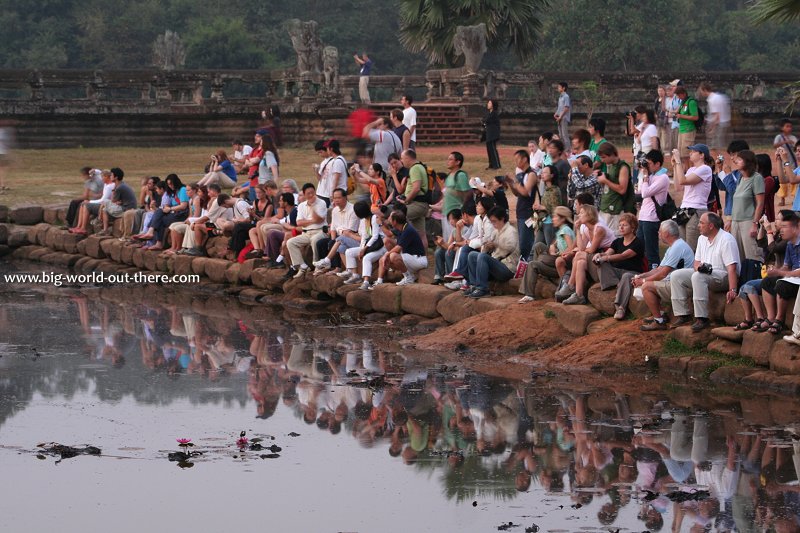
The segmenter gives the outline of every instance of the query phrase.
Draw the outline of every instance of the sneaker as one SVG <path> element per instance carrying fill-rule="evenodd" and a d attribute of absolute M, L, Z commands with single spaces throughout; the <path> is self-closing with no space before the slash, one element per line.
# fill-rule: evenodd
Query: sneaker
<path fill-rule="evenodd" d="M 641 331 L 652 331 L 667 330 L 669 329 L 669 325 L 665 319 L 663 319 L 663 323 L 656 319 L 654 319 L 649 322 L 643 324 L 640 328 Z"/>
<path fill-rule="evenodd" d="M 395 284 L 398 286 L 404 286 L 413 284 L 416 282 L 416 278 L 412 275 L 404 275 L 404 278 L 400 281 Z"/>
<path fill-rule="evenodd" d="M 462 295 L 466 297 L 470 296 L 473 291 L 478 289 L 476 288 L 478 287 L 467 286 L 464 288 L 462 288 Z"/>
<path fill-rule="evenodd" d="M 670 328 L 675 328 L 692 324 L 693 321 L 691 316 L 687 315 L 679 315 L 675 316 L 675 320 L 670 324 Z"/>
<path fill-rule="evenodd" d="M 362 290 L 367 291 L 371 289 L 371 285 L 369 281 L 368 280 L 364 280 L 362 284 L 360 285 L 359 289 Z"/>
<path fill-rule="evenodd" d="M 343 270 L 345 271 L 339 272 L 336 274 L 338 277 L 346 279 L 351 277 L 354 273 L 354 272 L 347 270 Z"/>
<path fill-rule="evenodd" d="M 320 267 L 316 267 L 313 273 L 313 276 L 319 276 L 324 274 L 328 272 L 329 270 L 328 268 Z"/>
<path fill-rule="evenodd" d="M 290 267 L 287 271 L 283 276 L 281 279 L 284 281 L 287 281 L 295 277 L 299 271 L 300 270 L 293 268 L 295 267 Z"/>
<path fill-rule="evenodd" d="M 572 293 L 567 299 L 562 302 L 565 305 L 585 305 L 588 303 L 586 297 L 576 294 L 578 293 Z"/>
<path fill-rule="evenodd" d="M 273 261 L 273 263 L 267 268 L 274 269 L 282 269 L 287 267 L 285 261 Z"/>
<path fill-rule="evenodd" d="M 445 276 L 444 279 L 446 281 L 459 281 L 464 279 L 463 275 L 462 275 L 456 271 L 453 271 Z"/>
<path fill-rule="evenodd" d="M 263 255 L 263 250 L 258 249 L 254 249 L 249 252 L 245 255 L 245 259 L 247 260 L 252 259 L 257 259 L 262 257 Z"/>
<path fill-rule="evenodd" d="M 800 338 L 796 337 L 793 333 L 793 335 L 789 335 L 783 336 L 783 340 L 789 343 L 797 345 L 800 345 Z"/>
<path fill-rule="evenodd" d="M 519 298 L 518 303 L 523 304 L 535 301 L 535 297 L 529 296 L 525 295 L 527 296 L 523 296 L 520 300 Z"/>
<path fill-rule="evenodd" d="M 697 318 L 691 327 L 691 332 L 695 333 L 699 332 L 709 327 L 710 327 L 710 320 L 703 318 Z"/>
<path fill-rule="evenodd" d="M 461 289 L 462 285 L 462 282 L 458 281 L 453 281 L 444 284 L 444 287 L 450 290 L 457 290 Z"/>
<path fill-rule="evenodd" d="M 615 313 L 612 317 L 617 320 L 622 320 L 625 318 L 626 314 L 626 310 L 624 307 L 620 306 L 616 305 L 618 306 L 615 306 Z"/>
<path fill-rule="evenodd" d="M 383 280 L 379 278 L 373 284 L 369 286 L 368 290 L 373 291 L 375 288 L 384 284 Z"/>
<path fill-rule="evenodd" d="M 361 283 L 362 279 L 361 275 L 360 275 L 356 273 L 351 273 L 351 276 L 347 279 L 345 280 L 344 284 L 347 285 L 353 285 Z"/>
<path fill-rule="evenodd" d="M 488 289 L 476 288 L 474 290 L 469 293 L 469 297 L 474 299 L 478 299 L 486 296 L 490 296 L 491 293 Z"/>
<path fill-rule="evenodd" d="M 301 265 L 297 272 L 296 273 L 293 277 L 296 279 L 303 277 L 307 272 L 308 270 L 308 266 L 306 265 Z"/>
<path fill-rule="evenodd" d="M 567 283 L 560 289 L 554 294 L 558 298 L 566 298 L 575 293 L 575 288 Z"/>
<path fill-rule="evenodd" d="M 202 257 L 206 255 L 204 249 L 196 247 L 193 247 L 186 251 L 185 255 L 187 255 L 197 257 Z"/>
<path fill-rule="evenodd" d="M 436 277 L 435 277 L 431 283 L 433 285 L 442 285 L 444 282 L 442 278 Z"/>
<path fill-rule="evenodd" d="M 313 266 L 317 269 L 326 269 L 331 267 L 331 260 L 326 257 L 322 259 L 313 263 Z"/>

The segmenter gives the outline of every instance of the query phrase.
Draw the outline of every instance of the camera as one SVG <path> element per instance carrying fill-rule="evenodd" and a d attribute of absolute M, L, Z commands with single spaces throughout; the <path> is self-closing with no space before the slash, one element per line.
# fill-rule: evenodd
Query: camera
<path fill-rule="evenodd" d="M 721 153 L 719 156 L 718 154 L 717 160 L 718 162 L 723 163 L 724 161 L 724 157 Z"/>
<path fill-rule="evenodd" d="M 634 111 L 627 111 L 625 114 L 626 117 L 636 118 L 637 113 Z"/>
<path fill-rule="evenodd" d="M 648 162 L 646 156 L 647 155 L 642 152 L 640 152 L 636 157 L 635 159 L 638 166 L 638 167 L 642 168 L 647 166 Z"/>
<path fill-rule="evenodd" d="M 712 265 L 707 263 L 703 263 L 698 267 L 697 271 L 702 274 L 706 274 L 708 275 L 712 274 Z"/>

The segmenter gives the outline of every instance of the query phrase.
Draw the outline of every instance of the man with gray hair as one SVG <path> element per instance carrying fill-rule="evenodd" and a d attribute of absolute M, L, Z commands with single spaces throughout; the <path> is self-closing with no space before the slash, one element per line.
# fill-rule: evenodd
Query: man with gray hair
<path fill-rule="evenodd" d="M 670 219 L 661 223 L 659 227 L 659 239 L 668 246 L 663 259 L 657 268 L 642 274 L 625 273 L 618 286 L 617 294 L 614 305 L 622 306 L 623 311 L 627 309 L 632 290 L 636 288 L 641 288 L 644 300 L 652 314 L 652 318 L 646 319 L 641 327 L 642 331 L 652 331 L 668 329 L 667 319 L 661 309 L 661 301 L 671 299 L 670 284 L 670 276 L 673 271 L 685 268 L 694 262 L 694 253 L 686 242 L 679 237 L 679 225 L 674 221 Z M 619 319 L 625 318 L 624 312 Z"/>
<path fill-rule="evenodd" d="M 694 333 L 709 327 L 708 309 L 709 291 L 720 292 L 727 290 L 726 297 L 727 303 L 731 303 L 737 295 L 738 276 L 741 264 L 737 242 L 731 234 L 723 230 L 723 219 L 713 212 L 706 212 L 700 218 L 698 226 L 700 234 L 694 259 L 693 268 L 686 268 L 675 272 L 670 278 L 672 307 L 675 317 L 672 327 L 687 325 L 692 322 L 688 304 L 691 297 L 693 303 L 695 320 L 691 327 Z"/>

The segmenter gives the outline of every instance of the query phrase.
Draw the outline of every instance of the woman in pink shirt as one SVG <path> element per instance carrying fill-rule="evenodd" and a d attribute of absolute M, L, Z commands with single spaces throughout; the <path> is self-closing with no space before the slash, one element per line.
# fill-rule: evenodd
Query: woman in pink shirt
<path fill-rule="evenodd" d="M 667 171 L 663 166 L 663 153 L 658 150 L 652 150 L 646 156 L 646 163 L 641 169 L 641 177 L 639 185 L 642 202 L 638 218 L 639 223 L 637 233 L 637 237 L 644 243 L 646 256 L 650 270 L 658 266 L 660 260 L 659 251 L 659 239 L 658 235 L 660 222 L 656 209 L 656 201 L 660 206 L 666 203 L 670 183 Z"/>
<path fill-rule="evenodd" d="M 701 144 L 696 144 L 688 147 L 689 153 L 689 160 L 692 166 L 685 170 L 677 150 L 673 150 L 672 155 L 675 185 L 684 189 L 684 195 L 680 208 L 687 210 L 690 218 L 685 225 L 680 226 L 680 236 L 688 243 L 692 250 L 696 250 L 699 233 L 698 225 L 700 217 L 708 210 L 708 199 L 712 186 L 712 172 L 711 167 L 713 163 L 708 146 Z"/>

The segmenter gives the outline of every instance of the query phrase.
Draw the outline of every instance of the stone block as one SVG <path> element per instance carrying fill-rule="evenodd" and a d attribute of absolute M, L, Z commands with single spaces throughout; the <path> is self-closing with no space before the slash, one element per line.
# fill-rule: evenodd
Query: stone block
<path fill-rule="evenodd" d="M 237 296 L 240 301 L 246 304 L 252 304 L 264 302 L 262 301 L 269 296 L 269 293 L 256 289 L 251 288 L 247 288 L 239 292 Z"/>
<path fill-rule="evenodd" d="M 719 367 L 721 363 L 719 360 L 705 357 L 694 357 L 687 363 L 687 376 L 699 379 L 703 378 L 707 372 L 709 375 L 712 370 Z"/>
<path fill-rule="evenodd" d="M 138 268 L 142 269 L 146 269 L 145 256 L 148 252 L 140 248 L 131 246 L 132 250 L 133 248 L 132 257 L 133 265 Z"/>
<path fill-rule="evenodd" d="M 112 243 L 109 245 L 110 251 L 109 255 L 112 260 L 119 263 L 122 263 L 122 250 L 125 246 L 125 244 L 117 239 L 113 238 L 108 240 Z"/>
<path fill-rule="evenodd" d="M 658 360 L 659 371 L 668 372 L 676 374 L 684 374 L 687 370 L 689 362 L 692 358 L 690 357 L 660 357 Z"/>
<path fill-rule="evenodd" d="M 45 247 L 37 247 L 28 254 L 28 259 L 35 261 L 40 261 L 42 257 L 52 252 L 52 251 Z"/>
<path fill-rule="evenodd" d="M 769 366 L 769 354 L 771 348 L 777 337 L 765 332 L 761 333 L 750 331 L 745 331 L 743 336 L 741 352 L 742 356 L 751 358 L 757 364 L 761 366 Z"/>
<path fill-rule="evenodd" d="M 489 285 L 489 289 L 492 294 L 497 296 L 508 295 L 514 295 L 519 294 L 519 288 L 521 284 L 521 279 L 512 279 L 505 282 L 494 281 L 490 281 Z"/>
<path fill-rule="evenodd" d="M 8 242 L 8 238 L 10 231 L 9 225 L 0 222 L 0 244 L 5 244 Z M 30 236 L 28 241 L 31 241 Z M 35 231 L 34 233 L 34 240 L 35 238 Z"/>
<path fill-rule="evenodd" d="M 735 330 L 734 327 L 718 327 L 711 330 L 712 334 L 721 339 L 741 344 L 744 334 L 744 330 Z"/>
<path fill-rule="evenodd" d="M 52 229 L 46 232 L 44 239 L 44 245 L 53 250 L 59 250 L 63 251 L 63 239 L 62 235 L 64 232 L 53 227 Z"/>
<path fill-rule="evenodd" d="M 212 281 L 216 283 L 222 283 L 226 281 L 226 272 L 231 263 L 229 261 L 222 259 L 209 259 L 205 267 L 205 275 Z"/>
<path fill-rule="evenodd" d="M 28 206 L 26 207 L 19 207 L 10 211 L 10 217 L 12 222 L 16 224 L 30 226 L 43 222 L 44 209 L 40 206 Z"/>
<path fill-rule="evenodd" d="M 40 248 L 37 246 L 29 245 L 14 249 L 11 253 L 11 255 L 14 259 L 18 259 L 25 260 L 30 258 L 30 254 Z"/>
<path fill-rule="evenodd" d="M 250 259 L 240 263 L 240 267 L 238 270 L 239 282 L 246 284 L 251 284 L 251 279 L 252 273 L 255 268 L 260 268 L 267 264 L 264 259 Z"/>
<path fill-rule="evenodd" d="M 45 242 L 44 235 L 40 238 L 39 234 L 48 232 L 52 228 L 55 232 L 55 228 L 53 228 L 48 224 L 41 223 L 29 228 L 28 229 L 28 239 L 31 244 L 37 244 L 44 245 Z M 14 226 L 8 225 L 3 224 L 2 226 L 9 230 Z M 2 239 L 2 229 L 0 226 L 0 242 L 4 242 Z"/>
<path fill-rule="evenodd" d="M 474 309 L 476 300 L 463 296 L 461 291 L 456 291 L 443 297 L 437 304 L 437 312 L 449 323 L 455 323 L 467 318 L 475 314 Z"/>
<path fill-rule="evenodd" d="M 203 257 L 196 257 L 192 262 L 192 272 L 197 275 L 204 276 L 205 274 L 205 267 L 209 258 Z"/>
<path fill-rule="evenodd" d="M 752 368 L 737 366 L 721 366 L 712 372 L 709 377 L 710 381 L 720 384 L 735 384 L 739 383 L 747 376 L 754 372 Z"/>
<path fill-rule="evenodd" d="M 771 370 L 783 374 L 800 374 L 800 346 L 780 340 L 773 344 L 769 352 L 769 366 Z"/>
<path fill-rule="evenodd" d="M 103 260 L 92 258 L 89 257 L 87 262 L 84 263 L 82 268 L 85 273 L 90 273 L 98 270 Z"/>
<path fill-rule="evenodd" d="M 110 237 L 100 236 L 100 247 L 104 254 L 109 258 L 111 257 L 111 250 L 113 243 L 117 240 Z"/>
<path fill-rule="evenodd" d="M 348 293 L 355 290 L 359 290 L 359 286 L 355 285 L 342 285 L 336 289 L 336 296 L 345 300 Z"/>
<path fill-rule="evenodd" d="M 7 255 L 10 255 L 14 249 L 9 246 L 5 244 L 0 244 L 0 257 L 3 257 Z"/>
<path fill-rule="evenodd" d="M 43 221 L 48 224 L 55 225 L 60 223 L 64 221 L 66 213 L 67 207 L 65 206 L 48 206 L 43 208 Z"/>
<path fill-rule="evenodd" d="M 372 296 L 372 307 L 375 311 L 393 314 L 402 314 L 401 297 L 402 291 L 404 287 L 399 287 L 390 283 L 386 283 L 375 287 L 373 291 L 368 291 Z"/>
<path fill-rule="evenodd" d="M 602 313 L 608 315 L 613 315 L 615 312 L 614 300 L 616 295 L 616 290 L 609 290 L 603 291 L 598 284 L 594 284 L 588 291 L 588 299 L 592 306 Z"/>
<path fill-rule="evenodd" d="M 185 255 L 172 255 L 173 263 L 172 272 L 176 275 L 189 275 L 194 273 L 192 267 L 193 260 L 195 259 L 194 257 Z"/>
<path fill-rule="evenodd" d="M 22 227 L 16 227 L 11 229 L 6 244 L 10 247 L 14 247 L 14 248 L 31 244 L 28 238 L 28 233 L 26 229 Z"/>
<path fill-rule="evenodd" d="M 156 251 L 142 250 L 142 255 L 145 269 L 155 272 L 159 271 L 157 259 L 158 259 L 159 252 Z"/>
<path fill-rule="evenodd" d="M 55 264 L 55 260 L 58 253 L 52 250 L 45 248 L 48 251 L 40 257 L 39 256 L 39 261 L 47 264 L 51 265 Z"/>
<path fill-rule="evenodd" d="M 556 291 L 558 287 L 555 283 L 548 279 L 543 277 L 539 277 L 535 290 L 535 297 L 539 299 L 548 300 L 553 299 Z"/>
<path fill-rule="evenodd" d="M 78 253 L 82 255 L 88 255 L 87 252 L 87 243 L 85 238 L 77 242 L 76 246 L 77 252 Z"/>
<path fill-rule="evenodd" d="M 234 285 L 238 284 L 242 282 L 241 277 L 241 271 L 244 267 L 244 265 L 237 262 L 232 262 L 226 271 L 226 282 Z M 247 283 L 250 283 L 251 279 L 251 275 L 247 275 Z M 205 258 L 196 258 L 195 262 L 199 259 L 207 260 Z M 205 265 L 203 265 L 203 271 L 205 271 Z M 258 292 L 263 294 L 263 291 L 256 291 Z M 241 298 L 241 292 L 240 295 Z"/>
<path fill-rule="evenodd" d="M 644 318 L 652 315 L 644 300 L 642 299 L 631 298 L 628 307 L 629 312 L 636 318 Z"/>
<path fill-rule="evenodd" d="M 369 313 L 373 311 L 372 302 L 372 295 L 371 291 L 362 291 L 357 288 L 346 293 L 346 301 L 347 305 L 363 313 Z"/>
<path fill-rule="evenodd" d="M 8 220 L 9 214 L 9 210 L 8 206 L 0 205 L 0 222 L 5 222 Z"/>
<path fill-rule="evenodd" d="M 286 271 L 282 269 L 277 269 L 255 268 L 251 275 L 251 283 L 259 289 L 278 290 L 283 290 L 284 281 L 283 277 Z"/>
<path fill-rule="evenodd" d="M 557 319 L 561 326 L 573 335 L 585 335 L 589 324 L 602 318 L 598 310 L 593 307 L 588 305 L 564 305 L 559 303 L 552 302 L 545 304 L 545 308 L 555 313 Z"/>
<path fill-rule="evenodd" d="M 323 274 L 325 275 L 315 276 L 312 279 L 312 287 L 318 292 L 327 294 L 332 297 L 336 297 L 339 288 L 344 286 L 344 279 L 332 274 Z"/>
<path fill-rule="evenodd" d="M 84 242 L 86 242 L 86 254 L 91 257 L 98 259 L 104 259 L 108 256 L 104 251 L 101 245 L 104 239 L 105 238 L 92 235 L 86 238 Z"/>
<path fill-rule="evenodd" d="M 122 237 L 124 233 L 123 228 L 124 221 L 122 217 L 120 217 L 113 220 L 112 227 L 112 233 L 111 233 L 114 238 L 118 238 Z"/>
<path fill-rule="evenodd" d="M 61 252 L 56 254 L 53 264 L 59 266 L 67 268 L 72 268 L 77 262 L 80 258 L 82 257 L 74 254 L 70 254 L 63 252 Z"/>
<path fill-rule="evenodd" d="M 734 326 L 742 322 L 745 318 L 743 309 L 741 305 L 737 300 L 731 304 L 725 306 L 724 315 L 724 323 L 730 326 Z"/>
<path fill-rule="evenodd" d="M 721 338 L 717 338 L 708 345 L 708 350 L 714 351 L 733 357 L 739 357 L 742 345 L 739 343 Z"/>
<path fill-rule="evenodd" d="M 671 338 L 690 348 L 705 348 L 716 338 L 708 328 L 699 332 L 693 332 L 690 326 L 681 326 L 670 331 L 668 335 Z"/>
<path fill-rule="evenodd" d="M 120 261 L 127 265 L 134 265 L 133 259 L 133 255 L 135 248 L 134 248 L 123 243 L 120 253 Z"/>
<path fill-rule="evenodd" d="M 437 310 L 438 302 L 451 293 L 448 289 L 432 285 L 415 284 L 404 287 L 401 292 L 401 300 L 400 305 L 403 312 L 422 316 L 426 318 L 434 318 L 440 316 Z"/>
<path fill-rule="evenodd" d="M 728 307 L 726 301 L 725 293 L 719 292 L 709 292 L 709 299 L 708 310 L 710 319 L 715 322 L 724 323 L 725 310 Z M 741 308 L 740 304 L 734 302 L 734 304 Z"/>
<path fill-rule="evenodd" d="M 615 327 L 621 323 L 612 317 L 601 319 L 593 322 L 587 326 L 587 334 L 599 333 L 607 330 L 611 328 Z"/>

